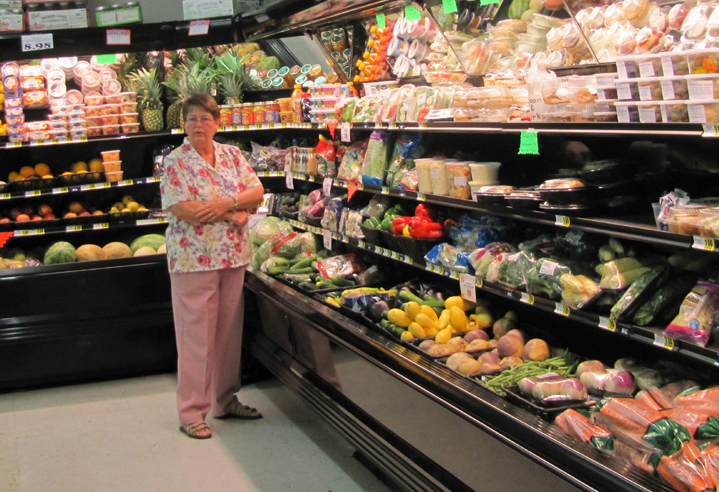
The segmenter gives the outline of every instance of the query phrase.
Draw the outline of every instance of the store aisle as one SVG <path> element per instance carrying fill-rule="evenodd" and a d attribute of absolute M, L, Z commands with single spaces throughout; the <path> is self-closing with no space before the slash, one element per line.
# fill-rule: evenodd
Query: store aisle
<path fill-rule="evenodd" d="M 175 375 L 159 375 L 139 378 L 14 393 L 0 395 L 0 490 L 7 492 L 191 492 L 259 491 L 346 492 L 370 490 L 378 492 L 391 490 L 352 456 L 354 449 L 295 394 L 274 378 L 248 386 L 240 392 L 241 401 L 261 410 L 265 418 L 257 421 L 209 420 L 214 433 L 213 438 L 205 441 L 192 440 L 179 433 L 175 408 Z"/>

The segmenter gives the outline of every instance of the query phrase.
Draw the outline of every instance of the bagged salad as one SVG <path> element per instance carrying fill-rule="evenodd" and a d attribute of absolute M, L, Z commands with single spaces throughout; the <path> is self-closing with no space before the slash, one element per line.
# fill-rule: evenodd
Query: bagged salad
<path fill-rule="evenodd" d="M 338 179 L 348 181 L 359 181 L 361 177 L 361 170 L 368 143 L 367 139 L 362 141 L 354 142 L 346 150 L 340 164 L 337 175 Z"/>
<path fill-rule="evenodd" d="M 516 248 L 509 243 L 495 242 L 481 248 L 476 249 L 469 254 L 469 260 L 470 264 L 475 271 L 475 276 L 482 278 L 486 278 L 490 265 L 495 257 L 503 253 L 509 253 L 516 252 Z"/>
<path fill-rule="evenodd" d="M 402 176 L 402 170 L 407 169 L 411 169 L 415 168 L 413 159 L 411 158 L 422 154 L 421 144 L 422 140 L 422 134 L 409 134 L 401 133 L 395 142 L 386 177 L 385 184 L 391 187 L 399 187 Z"/>
<path fill-rule="evenodd" d="M 716 324 L 715 313 L 719 304 L 719 285 L 705 281 L 700 280 L 686 296 L 680 307 L 678 314 L 664 331 L 667 336 L 679 338 L 698 345 L 705 346 L 709 341 Z"/>
<path fill-rule="evenodd" d="M 472 273 L 473 271 L 467 253 L 447 243 L 442 243 L 431 249 L 425 256 L 425 261 L 428 263 L 441 266 L 448 269 L 462 273 Z"/>
<path fill-rule="evenodd" d="M 381 186 L 383 182 L 383 178 L 388 162 L 389 136 L 386 132 L 376 131 L 372 131 L 362 165 L 361 173 L 363 184 L 377 186 Z"/>

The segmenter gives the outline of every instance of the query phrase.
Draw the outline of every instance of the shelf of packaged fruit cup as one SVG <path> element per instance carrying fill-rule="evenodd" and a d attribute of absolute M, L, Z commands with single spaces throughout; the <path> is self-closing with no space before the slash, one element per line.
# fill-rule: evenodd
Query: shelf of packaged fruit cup
<path fill-rule="evenodd" d="M 649 215 L 631 220 L 623 220 L 615 218 L 586 218 L 552 214 L 547 212 L 526 210 L 504 206 L 494 206 L 482 205 L 474 201 L 387 187 L 378 187 L 356 184 L 357 191 L 361 191 L 427 203 L 486 213 L 505 218 L 525 221 L 548 226 L 554 226 L 561 229 L 571 228 L 581 230 L 585 232 L 612 236 L 617 238 L 680 248 L 692 248 L 712 252 L 719 252 L 719 241 L 708 238 L 678 234 L 660 230 L 655 226 L 653 221 L 649 222 Z M 312 182 L 323 182 L 323 178 L 317 176 L 293 173 L 293 179 L 304 180 Z M 331 186 L 342 189 L 348 188 L 352 183 L 333 179 Z"/>
<path fill-rule="evenodd" d="M 150 218 L 135 220 L 115 222 L 109 222 L 105 219 L 100 219 L 105 221 L 89 224 L 62 225 L 41 229 L 34 229 L 30 228 L 24 229 L 16 229 L 13 233 L 13 237 L 25 237 L 51 235 L 63 235 L 69 233 L 93 231 L 112 229 L 133 228 L 160 225 L 167 223 L 165 217 Z"/>
<path fill-rule="evenodd" d="M 34 190 L 0 193 L 0 201 L 18 198 L 28 198 L 54 195 L 99 190 L 148 184 L 159 183 L 161 178 L 158 176 L 139 178 L 123 180 L 115 182 L 104 182 L 59 186 L 47 189 Z"/>
<path fill-rule="evenodd" d="M 181 130 L 163 130 L 155 132 L 142 132 L 112 135 L 106 135 L 94 137 L 82 137 L 61 139 L 45 140 L 25 142 L 10 142 L 0 143 L 0 148 L 10 149 L 28 147 L 50 146 L 55 145 L 78 144 L 84 144 L 90 142 L 115 141 L 127 139 L 150 138 L 154 138 L 158 136 L 180 134 L 185 133 Z"/>
<path fill-rule="evenodd" d="M 661 328 L 641 327 L 612 320 L 606 317 L 580 310 L 571 308 L 565 304 L 536 296 L 492 282 L 487 282 L 480 278 L 469 277 L 481 291 L 533 306 L 535 308 L 602 330 L 608 331 L 633 340 L 674 352 L 711 366 L 719 366 L 719 351 L 665 336 Z M 338 241 L 374 254 L 410 265 L 421 270 L 460 281 L 460 272 L 414 259 L 407 255 L 369 243 L 362 239 L 353 238 L 318 227 L 308 225 L 296 220 L 288 220 L 293 227 L 322 236 L 324 240 Z"/>

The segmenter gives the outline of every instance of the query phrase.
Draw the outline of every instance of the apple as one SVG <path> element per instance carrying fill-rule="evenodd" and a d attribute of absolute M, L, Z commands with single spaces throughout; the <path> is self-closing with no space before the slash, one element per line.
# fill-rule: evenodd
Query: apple
<path fill-rule="evenodd" d="M 40 215 L 44 216 L 52 213 L 52 209 L 49 205 L 45 204 L 43 204 L 39 206 L 38 211 Z"/>
<path fill-rule="evenodd" d="M 11 222 L 10 218 L 1 218 L 0 221 L 0 223 L 7 223 Z"/>
<path fill-rule="evenodd" d="M 32 217 L 32 221 L 38 221 L 43 220 L 43 217 L 36 215 Z"/>
<path fill-rule="evenodd" d="M 62 217 L 67 218 L 72 218 L 77 217 L 77 214 L 73 212 L 68 212 Z"/>
<path fill-rule="evenodd" d="M 32 206 L 30 205 L 25 205 L 22 209 L 22 213 L 28 215 L 28 216 L 32 216 L 34 214 L 34 210 Z"/>
<path fill-rule="evenodd" d="M 78 215 L 81 216 L 88 216 L 91 214 L 87 211 L 83 211 Z"/>
<path fill-rule="evenodd" d="M 14 220 L 17 222 L 26 222 L 31 220 L 29 215 L 20 213 L 22 214 L 17 215 L 16 219 Z"/>
<path fill-rule="evenodd" d="M 19 215 L 23 213 L 22 212 L 19 207 L 12 207 L 10 211 L 10 217 L 12 220 L 16 220 Z"/>
<path fill-rule="evenodd" d="M 44 220 L 52 220 L 56 219 L 56 216 L 52 213 L 46 213 L 43 217 Z"/>

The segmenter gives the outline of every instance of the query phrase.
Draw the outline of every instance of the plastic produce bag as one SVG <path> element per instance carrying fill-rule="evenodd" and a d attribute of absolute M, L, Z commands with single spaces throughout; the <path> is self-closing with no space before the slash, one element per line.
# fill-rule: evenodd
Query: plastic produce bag
<path fill-rule="evenodd" d="M 666 482 L 679 492 L 698 492 L 716 489 L 711 485 L 711 479 L 708 477 L 706 468 L 700 464 L 700 452 L 695 443 L 684 443 L 680 450 L 670 456 L 661 456 L 656 468 L 657 474 Z"/>
<path fill-rule="evenodd" d="M 497 275 L 498 275 L 497 281 L 511 288 L 525 287 L 529 271 L 535 267 L 535 260 L 532 255 L 522 251 L 505 256 L 507 257 L 499 264 Z"/>
<path fill-rule="evenodd" d="M 576 275 L 590 272 L 591 268 L 582 268 L 582 265 L 575 262 L 553 258 L 540 258 L 527 274 L 527 292 L 533 294 L 538 295 L 555 300 L 559 300 L 564 289 L 560 280 L 563 274 L 574 274 Z"/>
<path fill-rule="evenodd" d="M 361 176 L 361 169 L 368 143 L 367 139 L 362 141 L 352 143 L 347 149 L 342 159 L 339 167 L 337 176 L 339 180 L 354 181 L 359 181 Z"/>
<path fill-rule="evenodd" d="M 561 296 L 562 302 L 571 308 L 580 309 L 596 298 L 600 297 L 602 293 L 600 286 L 595 281 L 588 277 L 583 275 L 564 274 L 560 278 L 560 282 L 563 290 Z"/>
<path fill-rule="evenodd" d="M 352 121 L 362 123 L 376 123 L 380 122 L 380 118 L 385 101 L 384 97 L 380 96 L 367 96 L 360 99 L 357 103 L 355 109 L 355 113 Z"/>
<path fill-rule="evenodd" d="M 410 165 L 414 167 L 415 162 L 409 159 L 405 159 L 404 167 L 400 169 L 399 175 L 396 175 L 392 186 L 401 188 L 406 190 L 417 191 L 418 189 L 418 172 L 416 167 L 409 168 Z"/>
<path fill-rule="evenodd" d="M 336 173 L 336 164 L 335 160 L 336 150 L 333 142 L 320 135 L 318 144 L 315 150 L 315 157 L 317 164 L 317 172 L 319 176 L 327 178 L 334 178 Z"/>
<path fill-rule="evenodd" d="M 497 242 L 487 245 L 486 247 L 475 249 L 469 256 L 469 261 L 474 270 L 477 277 L 486 278 L 489 267 L 494 258 L 500 254 L 505 253 L 511 253 L 516 252 L 516 248 L 512 244 Z"/>
<path fill-rule="evenodd" d="M 362 165 L 361 175 L 363 184 L 378 186 L 382 186 L 384 172 L 387 167 L 389 141 L 389 137 L 387 133 L 378 131 L 373 131 L 370 137 L 369 141 Z"/>
<path fill-rule="evenodd" d="M 324 210 L 324 213 L 321 222 L 321 226 L 326 229 L 336 232 L 340 232 L 340 224 L 342 219 L 343 209 L 344 207 L 342 198 L 336 197 L 328 200 Z"/>
<path fill-rule="evenodd" d="M 503 220 L 495 217 L 483 216 L 475 218 L 464 213 L 459 219 L 456 226 L 450 228 L 449 235 L 455 246 L 468 252 L 495 242 L 504 240 L 506 237 L 507 225 Z"/>
<path fill-rule="evenodd" d="M 359 212 L 346 209 L 342 216 L 344 216 L 343 225 L 341 232 L 348 237 L 359 238 L 364 238 L 364 234 L 361 229 L 360 226 L 363 220 L 363 215 Z"/>
<path fill-rule="evenodd" d="M 300 209 L 301 215 L 312 218 L 322 218 L 327 201 L 325 197 L 324 199 L 321 188 L 313 191 L 308 195 L 306 200 Z"/>
<path fill-rule="evenodd" d="M 289 150 L 280 149 L 270 146 L 263 146 L 252 141 L 252 153 L 249 160 L 249 165 L 256 171 L 271 171 L 284 170 L 285 162 L 289 154 Z"/>
<path fill-rule="evenodd" d="M 387 173 L 385 184 L 392 187 L 398 186 L 401 175 L 401 170 L 405 168 L 405 161 L 410 160 L 414 156 L 421 155 L 421 150 L 420 146 L 422 139 L 422 134 L 409 134 L 401 133 L 395 142 Z M 412 160 L 410 169 L 414 167 L 414 163 Z"/>
<path fill-rule="evenodd" d="M 389 207 L 389 197 L 380 195 L 376 195 L 372 197 L 367 205 L 361 209 L 360 214 L 365 217 L 369 218 L 374 217 L 378 219 L 382 218 Z"/>
<path fill-rule="evenodd" d="M 319 237 L 313 233 L 309 232 L 305 232 L 300 234 L 301 247 L 301 254 L 308 255 L 312 255 L 316 254 L 319 249 Z"/>
<path fill-rule="evenodd" d="M 602 270 L 602 278 L 600 282 L 601 289 L 618 290 L 627 288 L 637 279 L 642 275 L 650 270 L 650 267 L 656 265 L 656 261 L 649 259 L 634 258 L 628 257 L 611 261 L 604 264 Z"/>
<path fill-rule="evenodd" d="M 335 106 L 335 115 L 337 119 L 340 123 L 353 121 L 355 111 L 359 98 L 355 97 L 350 97 L 342 96 Z"/>
<path fill-rule="evenodd" d="M 300 235 L 301 234 L 293 232 L 284 236 L 277 241 L 275 243 L 271 250 L 271 255 L 291 259 L 297 256 L 301 249 L 302 243 Z"/>
<path fill-rule="evenodd" d="M 270 238 L 281 232 L 286 233 L 292 232 L 293 228 L 290 224 L 276 217 L 268 216 L 257 221 L 250 230 L 250 235 L 253 248 L 258 247 Z"/>
<path fill-rule="evenodd" d="M 473 270 L 469 262 L 468 254 L 454 247 L 447 243 L 441 243 L 430 250 L 425 256 L 425 261 L 432 264 L 439 265 L 445 268 L 462 273 L 472 273 Z"/>
<path fill-rule="evenodd" d="M 715 325 L 715 313 L 719 300 L 719 285 L 704 281 L 699 281 L 689 294 L 685 298 L 680 308 L 679 313 L 664 331 L 667 336 L 674 337 L 704 346 L 708 343 Z"/>
<path fill-rule="evenodd" d="M 696 275 L 680 275 L 682 276 L 668 278 L 661 284 L 656 292 L 638 306 L 632 318 L 633 324 L 640 326 L 646 326 L 651 324 L 658 323 L 669 314 L 671 320 L 678 312 L 682 300 L 696 283 Z"/>
<path fill-rule="evenodd" d="M 365 270 L 354 254 L 346 254 L 318 260 L 317 264 L 317 268 L 321 276 L 326 278 L 345 277 L 358 273 L 358 274 Z"/>
<path fill-rule="evenodd" d="M 652 268 L 635 280 L 620 299 L 611 309 L 610 314 L 610 319 L 621 319 L 630 314 L 632 307 L 636 305 L 641 299 L 655 284 L 664 270 L 662 266 Z"/>
<path fill-rule="evenodd" d="M 573 409 L 568 409 L 555 418 L 554 424 L 566 433 L 577 439 L 590 445 L 599 450 L 608 452 L 612 450 L 614 438 L 607 428 L 601 425 L 594 424 L 585 416 Z"/>

